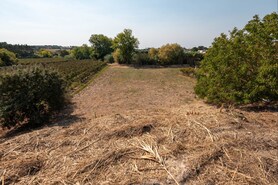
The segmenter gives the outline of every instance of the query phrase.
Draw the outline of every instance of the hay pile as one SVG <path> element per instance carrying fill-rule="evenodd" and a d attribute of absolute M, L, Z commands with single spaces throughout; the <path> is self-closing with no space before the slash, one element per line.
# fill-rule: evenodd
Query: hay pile
<path fill-rule="evenodd" d="M 277 112 L 261 112 L 257 113 L 237 110 L 221 110 L 196 101 L 188 105 L 166 110 L 136 110 L 110 116 L 105 116 L 90 120 L 81 120 L 77 123 L 70 125 L 58 125 L 41 129 L 11 138 L 2 138 L 0 142 L 0 175 L 4 184 L 70 184 L 75 185 L 80 184 L 172 184 L 278 184 L 278 117 Z"/>

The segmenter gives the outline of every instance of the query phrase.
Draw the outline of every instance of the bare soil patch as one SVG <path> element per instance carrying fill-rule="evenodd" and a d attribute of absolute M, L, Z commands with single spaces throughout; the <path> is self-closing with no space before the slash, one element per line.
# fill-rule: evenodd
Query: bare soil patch
<path fill-rule="evenodd" d="M 67 125 L 70 120 L 59 121 L 54 125 L 6 139 L 0 140 L 0 175 L 5 184 L 144 184 L 240 184 L 278 184 L 278 114 L 274 111 L 252 111 L 233 109 L 222 109 L 210 106 L 195 98 L 193 88 L 195 83 L 193 79 L 182 76 L 179 70 L 174 68 L 150 69 L 138 69 L 127 67 L 112 66 L 93 83 L 73 98 L 77 109 L 71 115 L 84 118 Z"/>

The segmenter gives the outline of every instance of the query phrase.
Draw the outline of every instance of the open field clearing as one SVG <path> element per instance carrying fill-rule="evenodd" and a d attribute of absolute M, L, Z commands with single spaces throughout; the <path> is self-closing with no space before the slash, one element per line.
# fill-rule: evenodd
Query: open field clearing
<path fill-rule="evenodd" d="M 183 76 L 179 68 L 154 68 L 138 69 L 124 66 L 112 65 L 91 84 L 73 98 L 74 105 L 65 111 L 72 115 L 61 114 L 52 125 L 11 137 L 0 137 L 0 175 L 5 184 L 133 184 L 144 184 L 148 185 L 161 184 L 270 184 L 278 184 L 278 115 L 275 110 L 225 109 L 207 105 L 202 101 L 195 98 L 194 89 L 195 79 Z"/>

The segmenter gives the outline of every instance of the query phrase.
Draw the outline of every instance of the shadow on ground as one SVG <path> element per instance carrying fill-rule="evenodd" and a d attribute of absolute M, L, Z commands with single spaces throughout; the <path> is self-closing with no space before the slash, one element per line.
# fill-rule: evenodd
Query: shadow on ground
<path fill-rule="evenodd" d="M 248 112 L 253 112 L 257 113 L 264 112 L 278 112 L 278 102 L 272 102 L 270 103 L 260 103 L 248 105 L 240 107 L 240 109 Z"/>
<path fill-rule="evenodd" d="M 27 124 L 21 125 L 12 129 L 5 131 L 0 136 L 0 143 L 4 142 L 16 136 L 20 136 L 20 135 L 35 131 L 40 130 L 46 127 L 59 126 L 65 127 L 77 122 L 80 121 L 84 120 L 85 118 L 82 117 L 82 115 L 74 115 L 73 112 L 76 106 L 72 103 L 68 105 L 67 105 L 61 113 L 54 115 L 49 122 L 44 124 L 45 125 L 35 125 L 31 126 Z"/>

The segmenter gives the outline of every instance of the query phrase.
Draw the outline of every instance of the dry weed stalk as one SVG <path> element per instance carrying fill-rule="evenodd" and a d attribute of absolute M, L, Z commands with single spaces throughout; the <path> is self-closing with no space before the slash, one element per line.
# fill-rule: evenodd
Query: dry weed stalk
<path fill-rule="evenodd" d="M 195 120 L 194 121 L 194 122 L 206 130 L 210 137 L 212 142 L 214 142 L 214 138 L 211 132 L 207 127 L 200 123 Z"/>
<path fill-rule="evenodd" d="M 171 125 L 168 132 L 168 136 L 172 137 L 171 138 L 171 142 L 174 142 L 175 137 L 173 133 L 173 125 Z"/>
<path fill-rule="evenodd" d="M 142 171 L 141 173 L 136 163 L 135 163 L 132 165 L 131 166 L 132 169 L 140 174 L 142 174 Z"/>
<path fill-rule="evenodd" d="M 1 176 L 2 185 L 6 184 L 5 183 L 4 176 Z"/>
<path fill-rule="evenodd" d="M 2 185 L 5 185 L 5 176 L 6 170 L 4 170 L 4 172 L 2 174 L 1 179 Z"/>
<path fill-rule="evenodd" d="M 216 166 L 219 168 L 221 168 L 221 170 L 225 170 L 231 173 L 233 173 L 233 175 L 232 182 L 233 180 L 235 175 L 238 175 L 248 179 L 252 179 L 252 177 L 242 173 L 238 172 L 238 168 L 235 170 L 230 169 L 227 167 L 222 166 L 218 165 Z"/>
<path fill-rule="evenodd" d="M 144 151 L 148 153 L 150 155 L 147 155 L 141 156 L 141 159 L 154 161 L 155 162 L 159 163 L 163 168 L 170 176 L 174 181 L 177 185 L 179 185 L 179 183 L 169 171 L 166 166 L 165 161 L 158 152 L 158 147 L 154 145 L 148 144 L 147 143 L 143 141 L 139 141 L 139 148 Z"/>

